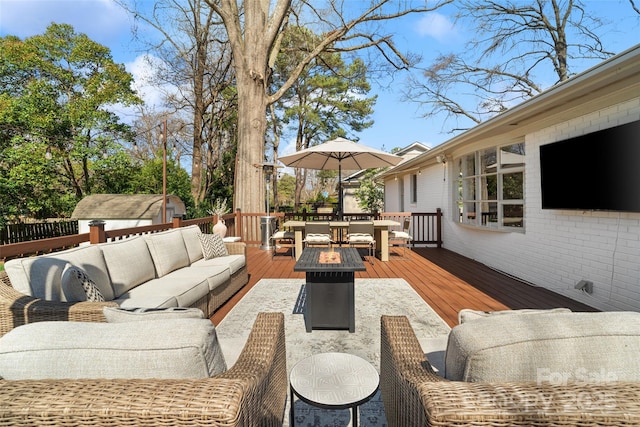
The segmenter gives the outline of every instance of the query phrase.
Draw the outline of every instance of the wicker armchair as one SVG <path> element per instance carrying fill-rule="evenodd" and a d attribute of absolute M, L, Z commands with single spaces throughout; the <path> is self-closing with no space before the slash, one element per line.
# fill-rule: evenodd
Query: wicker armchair
<path fill-rule="evenodd" d="M 12 381 L 0 380 L 0 424 L 16 426 L 32 425 L 133 426 L 148 425 L 187 426 L 281 426 L 287 393 L 286 354 L 284 330 L 284 317 L 282 313 L 259 313 L 243 350 L 234 366 L 224 373 L 208 379 L 180 380 L 142 379 L 122 380 L 94 379 L 72 380 L 32 380 Z"/>
<path fill-rule="evenodd" d="M 546 426 L 640 426 L 640 383 L 614 382 L 597 384 L 575 383 L 560 385 L 529 383 L 477 383 L 449 381 L 437 375 L 432 369 L 407 318 L 403 316 L 381 316 L 381 391 L 389 426 Z"/>

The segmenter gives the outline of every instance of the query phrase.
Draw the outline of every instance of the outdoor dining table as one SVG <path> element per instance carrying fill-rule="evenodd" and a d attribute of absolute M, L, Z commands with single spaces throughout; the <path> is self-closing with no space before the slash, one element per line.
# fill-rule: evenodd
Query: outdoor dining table
<path fill-rule="evenodd" d="M 388 243 L 389 235 L 389 228 L 392 227 L 402 226 L 398 221 L 383 219 L 385 220 L 373 220 L 376 245 L 376 254 L 379 254 L 380 260 L 385 262 L 389 260 L 389 247 Z M 283 227 L 293 229 L 295 241 L 295 249 L 296 261 L 300 258 L 303 248 L 303 234 L 306 222 L 304 221 L 289 220 L 283 223 Z M 329 221 L 331 229 L 348 229 L 349 221 Z"/>

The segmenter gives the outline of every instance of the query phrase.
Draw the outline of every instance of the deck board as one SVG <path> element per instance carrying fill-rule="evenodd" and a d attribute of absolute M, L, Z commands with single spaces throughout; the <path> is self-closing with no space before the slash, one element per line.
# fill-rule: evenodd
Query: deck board
<path fill-rule="evenodd" d="M 375 259 L 374 264 L 366 263 L 366 271 L 356 272 L 356 278 L 404 278 L 429 305 L 451 326 L 458 324 L 458 312 L 464 308 L 469 308 L 488 311 L 506 309 L 567 307 L 575 311 L 596 311 L 593 308 L 543 288 L 528 284 L 492 269 L 480 263 L 443 248 L 415 248 L 404 260 L 401 248 L 392 248 L 389 263 Z M 247 261 L 249 276 L 249 283 L 214 313 L 211 319 L 217 325 L 243 296 L 262 278 L 304 278 L 306 273 L 292 271 L 296 261 L 285 254 L 279 254 L 272 259 L 270 251 L 261 250 L 257 247 L 247 247 Z"/>

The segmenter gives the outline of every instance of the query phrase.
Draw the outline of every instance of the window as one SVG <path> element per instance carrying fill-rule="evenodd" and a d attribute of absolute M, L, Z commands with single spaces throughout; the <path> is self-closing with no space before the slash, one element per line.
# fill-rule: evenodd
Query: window
<path fill-rule="evenodd" d="M 410 203 L 414 203 L 413 204 L 417 203 L 417 175 L 413 173 L 410 177 L 411 181 L 410 182 L 411 200 Z"/>
<path fill-rule="evenodd" d="M 458 197 L 459 219 L 461 223 L 491 228 L 522 229 L 524 224 L 524 193 L 525 147 L 523 142 L 499 147 L 494 147 L 469 154 L 458 159 L 456 164 L 459 178 L 458 183 Z"/>

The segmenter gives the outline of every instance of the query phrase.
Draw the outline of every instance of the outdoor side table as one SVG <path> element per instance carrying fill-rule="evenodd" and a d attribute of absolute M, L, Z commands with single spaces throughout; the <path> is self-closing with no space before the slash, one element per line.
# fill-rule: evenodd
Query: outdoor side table
<path fill-rule="evenodd" d="M 295 418 L 294 409 L 294 395 L 304 402 L 314 406 L 326 409 L 352 409 L 352 426 L 357 426 L 358 422 L 357 407 L 366 402 L 376 393 L 379 385 L 379 375 L 375 368 L 367 361 L 357 356 L 345 353 L 330 352 L 310 356 L 298 362 L 290 372 L 290 426 L 294 427 Z"/>
<path fill-rule="evenodd" d="M 321 263 L 320 258 L 323 253 L 332 253 L 328 248 L 305 248 L 294 267 L 294 271 L 302 271 L 306 272 L 305 326 L 308 333 L 315 329 L 348 329 L 350 333 L 355 332 L 355 297 L 354 289 L 355 271 L 363 271 L 367 270 L 356 248 L 336 248 L 332 250 L 340 256 L 340 261 L 333 263 Z"/>

